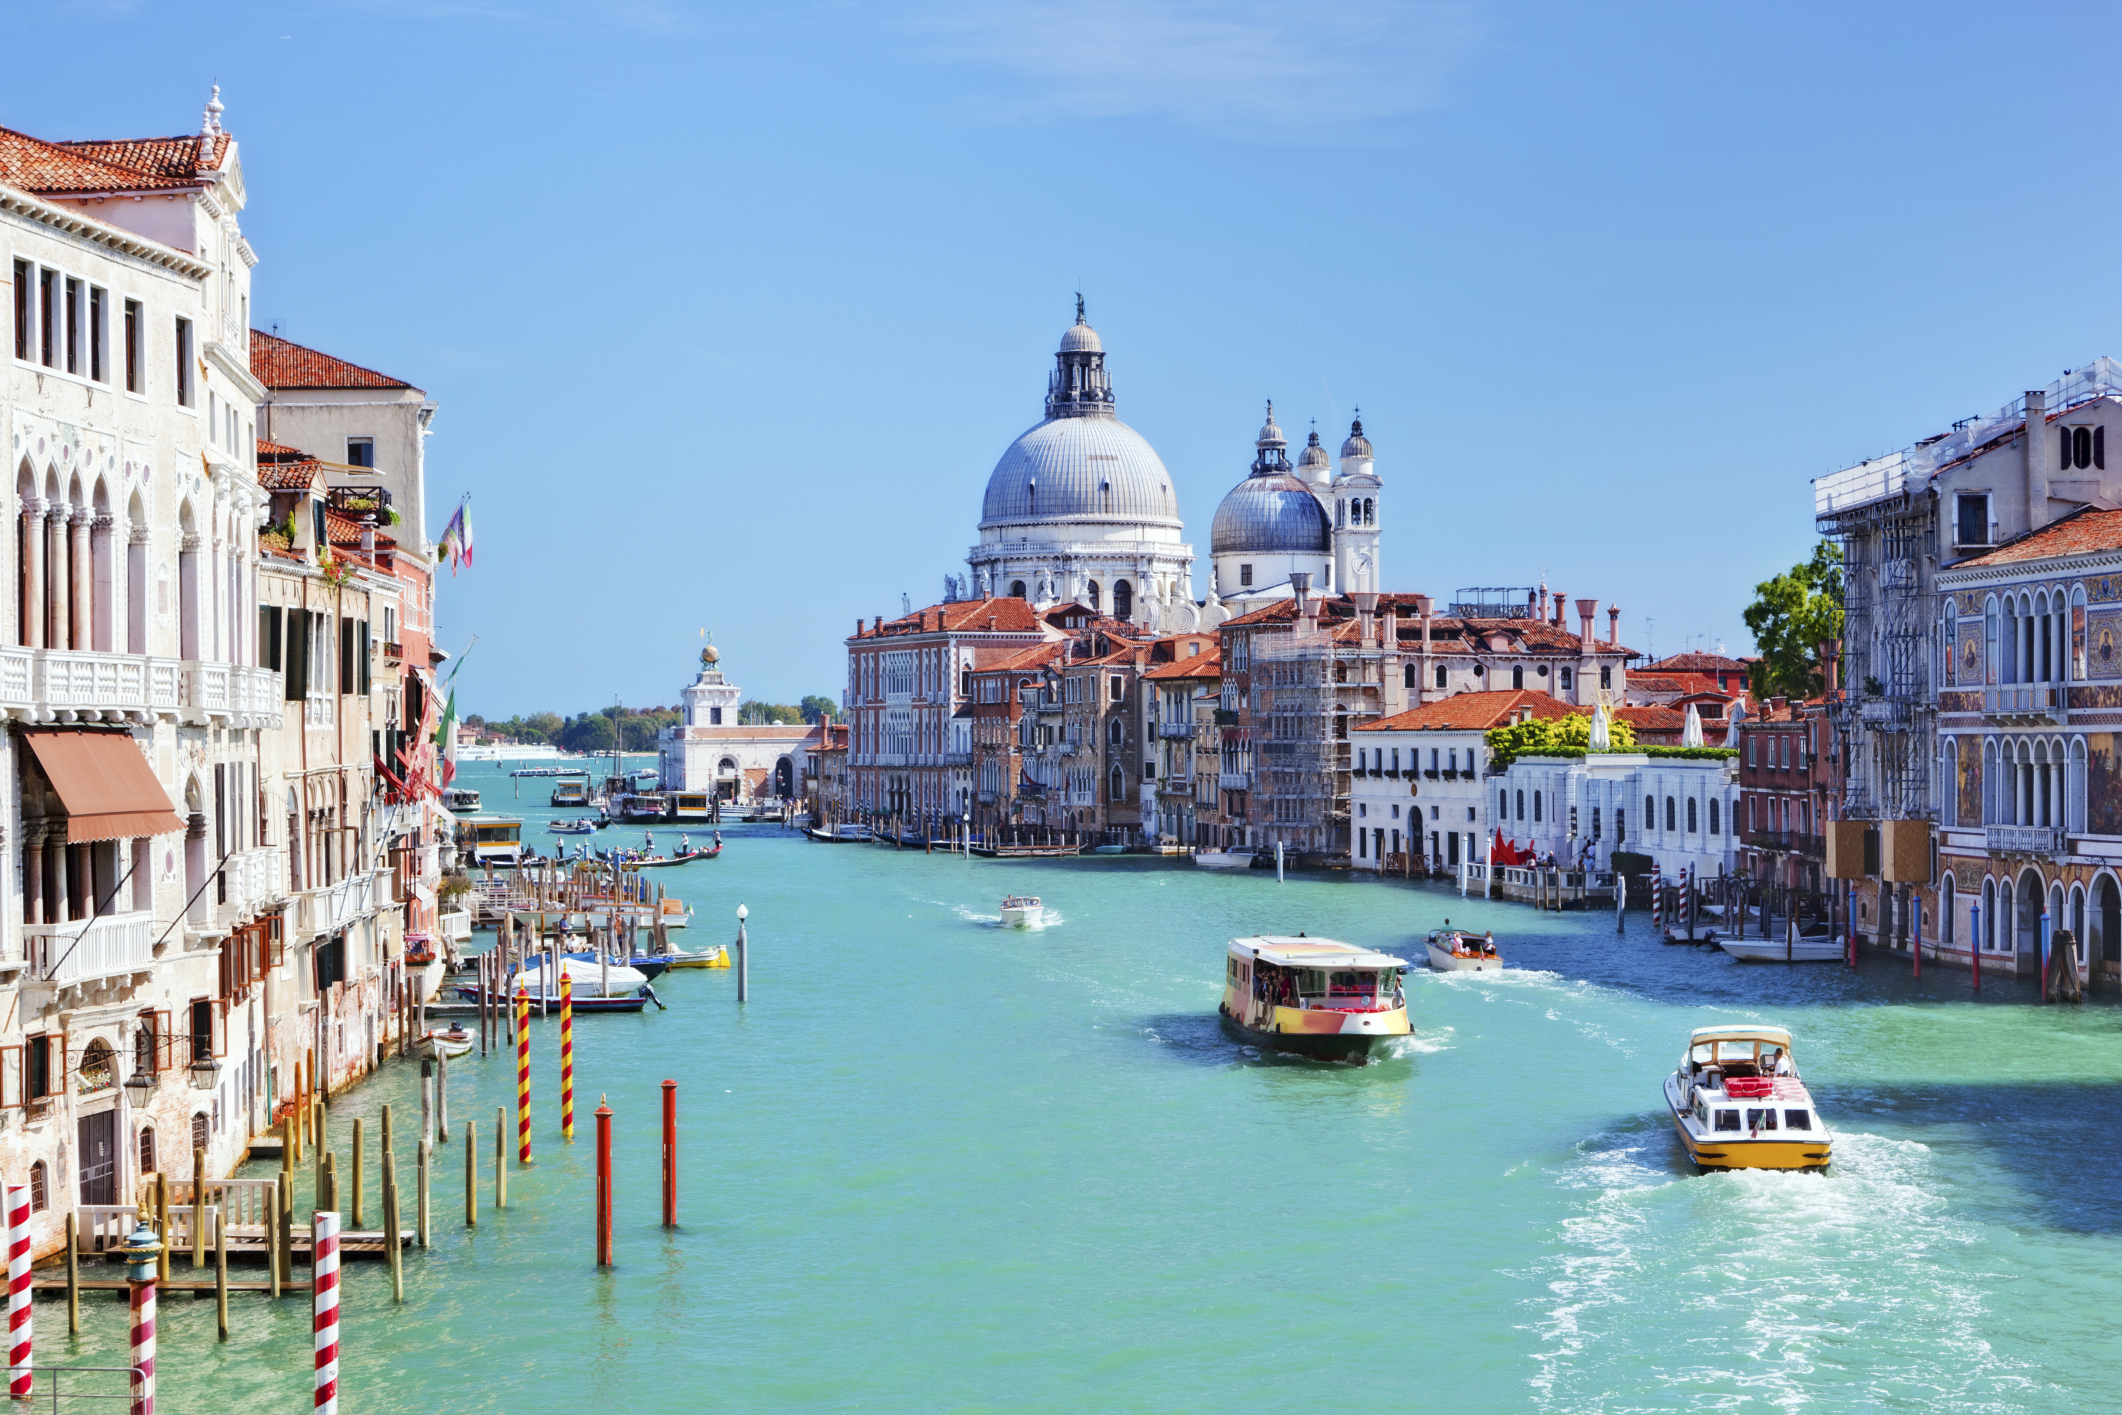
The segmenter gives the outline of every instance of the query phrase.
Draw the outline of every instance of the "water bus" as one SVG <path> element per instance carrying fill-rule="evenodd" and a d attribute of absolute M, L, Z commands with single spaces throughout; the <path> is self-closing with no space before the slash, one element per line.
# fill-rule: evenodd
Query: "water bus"
<path fill-rule="evenodd" d="M 1219 1009 L 1224 1029 L 1246 1044 L 1327 1060 L 1362 1062 L 1396 1038 L 1410 1035 L 1402 983 L 1407 961 L 1344 942 L 1298 935 L 1237 937 L 1228 944 L 1225 987 Z"/>
<path fill-rule="evenodd" d="M 669 818 L 678 822 L 694 822 L 713 823 L 717 819 L 713 793 L 701 791 L 677 791 L 668 793 L 669 807 Z"/>
<path fill-rule="evenodd" d="M 481 807 L 481 795 L 476 789 L 457 787 L 448 787 L 443 789 L 440 795 L 440 801 L 444 809 L 454 813 L 476 813 Z"/>
<path fill-rule="evenodd" d="M 1831 1137 L 1796 1070 L 1788 1030 L 1772 1026 L 1743 1024 L 1694 1029 L 1679 1066 L 1664 1081 L 1664 1095 L 1677 1132 L 1691 1159 L 1699 1169 L 1825 1169 L 1831 1161 Z"/>
<path fill-rule="evenodd" d="M 557 781 L 551 793 L 549 803 L 552 808 L 585 809 L 591 805 L 589 782 L 585 779 Z"/>
<path fill-rule="evenodd" d="M 1484 935 L 1449 927 L 1433 930 L 1426 939 L 1429 966 L 1436 971 L 1500 971 L 1503 965 L 1494 943 L 1492 933 Z"/>
<path fill-rule="evenodd" d="M 513 868 L 525 858 L 521 835 L 523 822 L 519 819 L 488 815 L 474 815 L 459 820 L 457 833 L 459 850 L 473 867 L 496 868 Z"/>
<path fill-rule="evenodd" d="M 1001 905 L 1001 922 L 1003 927 L 1016 928 L 1042 928 L 1044 923 L 1044 910 L 1041 900 L 1034 896 L 1013 896 L 1005 897 Z"/>

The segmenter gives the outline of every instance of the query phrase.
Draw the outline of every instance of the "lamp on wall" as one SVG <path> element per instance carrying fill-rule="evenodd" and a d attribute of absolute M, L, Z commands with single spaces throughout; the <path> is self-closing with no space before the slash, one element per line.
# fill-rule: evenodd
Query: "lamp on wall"
<path fill-rule="evenodd" d="M 189 1069 L 194 1088 L 203 1091 L 212 1091 L 215 1087 L 222 1068 L 219 1061 L 210 1056 L 202 1056 L 192 1062 Z"/>
<path fill-rule="evenodd" d="M 158 1077 L 153 1073 L 144 1069 L 136 1069 L 132 1076 L 125 1081 L 123 1089 L 134 1106 L 145 1107 L 150 1101 L 158 1085 Z"/>

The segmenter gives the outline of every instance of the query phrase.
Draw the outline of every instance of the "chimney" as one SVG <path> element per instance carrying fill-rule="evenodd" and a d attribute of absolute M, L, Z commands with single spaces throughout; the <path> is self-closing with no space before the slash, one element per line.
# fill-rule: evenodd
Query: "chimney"
<path fill-rule="evenodd" d="M 1560 628 L 1563 624 L 1566 599 L 1558 590 L 1552 597 L 1552 613 L 1549 621 L 1552 627 Z"/>
<path fill-rule="evenodd" d="M 2044 390 L 2028 390 L 2025 396 L 2025 494 L 2029 530 L 2039 529 L 2048 523 L 2048 475 L 2050 464 L 2050 445 L 2052 434 L 2047 422 Z"/>
<path fill-rule="evenodd" d="M 1359 630 L 1358 642 L 1364 645 L 1370 645 L 1374 642 L 1375 616 L 1379 593 L 1375 591 L 1356 591 L 1348 595 L 1356 608 Z"/>
<path fill-rule="evenodd" d="M 1380 632 L 1380 645 L 1385 648 L 1392 649 L 1397 647 L 1397 606 L 1389 601 L 1385 606 Z"/>
<path fill-rule="evenodd" d="M 1578 599 L 1575 603 L 1580 622 L 1580 637 L 1583 648 L 1588 653 L 1595 643 L 1593 625 L 1599 602 L 1594 598 Z"/>
<path fill-rule="evenodd" d="M 1548 617 L 1548 604 L 1549 594 L 1544 581 L 1538 589 L 1537 598 L 1537 612 L 1535 616 L 1536 620 L 1543 621 Z"/>
<path fill-rule="evenodd" d="M 1609 643 L 1618 647 L 1618 621 L 1621 612 L 1617 604 L 1608 608 L 1609 626 Z"/>
<path fill-rule="evenodd" d="M 1311 577 L 1309 572 L 1291 572 L 1290 581 L 1294 594 L 1297 614 L 1299 618 L 1307 618 L 1310 614 L 1309 602 Z"/>
<path fill-rule="evenodd" d="M 875 623 L 873 633 L 881 633 L 882 619 L 881 614 L 875 617 Z"/>

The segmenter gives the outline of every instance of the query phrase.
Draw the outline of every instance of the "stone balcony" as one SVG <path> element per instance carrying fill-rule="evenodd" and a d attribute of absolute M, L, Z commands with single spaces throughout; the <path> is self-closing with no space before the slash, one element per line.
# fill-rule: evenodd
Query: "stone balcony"
<path fill-rule="evenodd" d="M 75 986 L 120 979 L 152 970 L 157 929 L 151 911 L 110 913 L 91 920 L 23 927 L 28 968 L 27 981 L 61 986 Z"/>
<path fill-rule="evenodd" d="M 1993 854 L 2027 854 L 2054 856 L 2067 853 L 2067 834 L 2062 828 L 1992 824 L 1986 827 L 1988 851 Z"/>
<path fill-rule="evenodd" d="M 300 891 L 292 895 L 291 938 L 303 939 L 336 931 L 361 918 L 372 908 L 387 901 L 388 874 L 384 872 L 358 872 L 323 888 Z"/>
<path fill-rule="evenodd" d="M 261 668 L 82 650 L 14 648 L 0 648 L 0 712 L 31 722 L 149 721 L 156 717 L 177 718 L 199 724 L 214 722 L 246 727 L 278 727 L 283 709 L 280 673 Z"/>

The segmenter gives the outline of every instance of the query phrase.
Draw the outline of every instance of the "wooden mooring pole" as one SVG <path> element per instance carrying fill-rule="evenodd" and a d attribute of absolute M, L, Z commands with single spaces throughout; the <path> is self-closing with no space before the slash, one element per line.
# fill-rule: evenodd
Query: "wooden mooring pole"
<path fill-rule="evenodd" d="M 475 1143 L 475 1123 L 467 1120 L 465 1130 L 465 1163 L 464 1168 L 465 1190 L 465 1225 L 469 1228 L 477 1227 L 477 1151 Z"/>
<path fill-rule="evenodd" d="M 226 1194 L 216 1220 L 216 1311 L 218 1340 L 226 1342 L 229 1338 L 228 1271 L 228 1220 Z"/>
<path fill-rule="evenodd" d="M 431 1148 L 429 1142 L 423 1138 L 419 1144 L 417 1159 L 417 1243 L 424 1249 L 429 1246 L 430 1226 L 430 1168 Z"/>
<path fill-rule="evenodd" d="M 496 1209 L 507 1208 L 507 1169 L 506 1160 L 507 1138 L 506 1107 L 497 1107 L 494 1154 Z"/>
<path fill-rule="evenodd" d="M 206 1264 L 207 1241 L 205 1231 L 206 1203 L 205 1194 L 205 1147 L 194 1147 L 194 1188 L 191 1221 L 193 1267 L 201 1270 Z"/>
<path fill-rule="evenodd" d="M 351 1225 L 356 1229 L 363 1227 L 364 1121 L 357 1116 L 352 1122 L 351 1182 L 348 1207 Z"/>
<path fill-rule="evenodd" d="M 393 1151 L 386 1145 L 382 1153 L 383 1175 L 383 1202 L 388 1258 L 391 1276 L 394 1302 L 402 1303 L 404 1299 L 401 1235 L 401 1216 Z"/>

